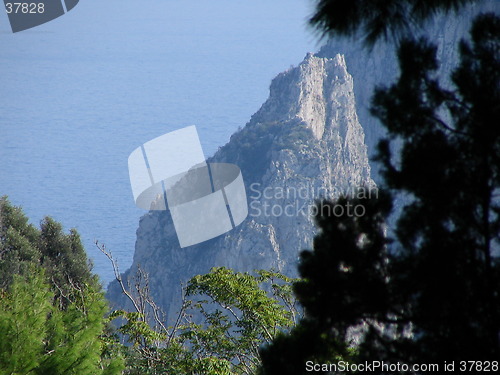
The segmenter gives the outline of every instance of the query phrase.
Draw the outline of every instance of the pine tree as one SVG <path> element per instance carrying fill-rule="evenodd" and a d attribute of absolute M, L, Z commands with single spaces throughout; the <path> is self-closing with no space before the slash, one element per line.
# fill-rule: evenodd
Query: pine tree
<path fill-rule="evenodd" d="M 67 374 L 103 374 L 112 375 L 120 373 L 123 368 L 123 361 L 110 337 L 106 337 L 106 321 L 107 305 L 96 275 L 93 275 L 78 234 L 75 230 L 65 235 L 60 224 L 49 218 L 43 221 L 40 230 L 29 224 L 21 209 L 13 206 L 3 197 L 0 201 L 0 374 L 23 374 L 28 373 L 48 375 Z"/>
<path fill-rule="evenodd" d="M 422 26 L 424 22 L 438 13 L 447 14 L 456 12 L 468 4 L 479 2 L 479 0 L 423 0 L 419 1 L 409 0 L 387 0 L 383 1 L 363 0 L 317 0 L 315 12 L 310 20 L 310 24 L 322 34 L 332 37 L 347 36 L 355 36 L 363 39 L 367 45 L 372 46 L 380 39 L 390 39 L 398 41 L 412 35 L 416 29 Z"/>
<path fill-rule="evenodd" d="M 32 268 L 32 274 L 27 281 L 20 276 L 14 275 L 10 291 L 0 290 L 0 374 L 24 374 L 34 370 L 44 361 L 44 343 L 47 337 L 47 329 L 46 324 L 48 316 L 53 310 L 51 302 L 53 295 L 44 279 L 43 274 Z"/>
<path fill-rule="evenodd" d="M 104 314 L 108 311 L 102 293 L 87 289 L 82 291 L 80 299 L 74 301 L 67 306 L 65 310 L 54 309 L 47 323 L 47 338 L 45 348 L 46 358 L 36 370 L 36 374 L 67 374 L 82 375 L 101 374 L 104 368 L 111 365 L 116 368 L 114 374 L 118 373 L 123 366 L 119 364 L 120 357 L 102 361 L 101 356 L 103 348 L 103 343 L 101 339 L 105 326 Z"/>
<path fill-rule="evenodd" d="M 321 233 L 315 240 L 313 252 L 301 255 L 300 273 L 305 280 L 297 285 L 296 292 L 306 311 L 306 319 L 288 335 L 281 335 L 262 351 L 262 374 L 289 373 L 308 373 L 305 368 L 306 359 L 325 364 L 347 358 L 354 363 L 372 360 L 405 363 L 438 363 L 442 368 L 444 361 L 456 361 L 455 373 L 478 372 L 489 363 L 492 370 L 497 372 L 500 351 L 500 18 L 493 14 L 480 15 L 473 23 L 470 41 L 460 42 L 460 63 L 451 76 L 452 88 L 441 88 L 437 72 L 436 47 L 425 39 L 403 41 L 399 47 L 400 77 L 395 85 L 375 91 L 372 111 L 387 128 L 389 137 L 380 143 L 378 157 L 387 189 L 393 196 L 403 195 L 407 202 L 396 224 L 394 242 L 388 247 L 387 263 L 369 264 L 360 262 L 368 273 L 384 278 L 355 278 L 355 268 L 342 267 L 348 271 L 344 281 L 338 276 L 339 262 L 363 254 L 355 250 L 364 232 L 346 220 L 344 224 L 326 225 L 328 221 L 319 221 Z M 345 331 L 363 320 L 369 324 L 354 352 L 348 353 Z M 477 361 L 472 369 L 461 361 Z M 357 26 L 351 25 L 347 32 L 354 32 Z"/>
<path fill-rule="evenodd" d="M 398 221 L 396 232 L 399 246 L 392 259 L 391 275 L 395 293 L 394 300 L 401 308 L 400 320 L 412 323 L 414 339 L 410 348 L 403 344 L 411 353 L 409 360 L 430 361 L 459 360 L 491 360 L 500 358 L 500 260 L 498 251 L 500 244 L 500 19 L 491 13 L 476 18 L 471 31 L 472 45 L 465 41 L 460 44 L 460 64 L 452 74 L 453 90 L 442 89 L 435 74 L 438 66 L 435 47 L 425 40 L 404 42 L 399 50 L 401 74 L 397 83 L 387 89 L 380 89 L 375 93 L 373 111 L 387 127 L 390 138 L 381 143 L 379 154 L 387 187 L 395 193 L 404 193 L 411 198 Z M 391 147 L 395 140 L 403 141 L 398 164 L 392 158 Z"/>
<path fill-rule="evenodd" d="M 37 245 L 40 235 L 38 230 L 32 225 L 28 224 L 28 219 L 23 213 L 21 209 L 10 204 L 6 197 L 0 197 L 0 289 L 8 287 L 12 283 L 14 275 L 23 275 L 29 273 L 30 265 L 38 262 L 41 257 L 41 252 Z"/>
<path fill-rule="evenodd" d="M 353 329 L 367 330 L 389 313 L 386 256 L 385 221 L 392 205 L 385 195 L 379 197 L 353 199 L 344 197 L 334 202 L 324 202 L 320 204 L 316 220 L 321 233 L 314 238 L 314 249 L 310 251 L 303 251 L 300 256 L 299 273 L 302 279 L 294 284 L 294 290 L 299 302 L 304 308 L 305 316 L 289 334 L 279 334 L 272 344 L 261 349 L 262 363 L 261 374 L 308 374 L 305 364 L 308 360 L 317 363 L 334 363 L 339 360 L 352 360 L 355 356 Z M 363 215 L 348 215 L 349 207 L 363 207 Z"/>

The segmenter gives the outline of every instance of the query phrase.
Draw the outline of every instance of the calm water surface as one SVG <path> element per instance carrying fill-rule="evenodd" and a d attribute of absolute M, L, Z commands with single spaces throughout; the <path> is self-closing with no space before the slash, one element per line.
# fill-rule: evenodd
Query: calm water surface
<path fill-rule="evenodd" d="M 15 34 L 11 33 L 6 14 L 0 13 L 0 195 L 6 194 L 14 204 L 22 206 L 34 224 L 48 214 L 63 223 L 66 230 L 75 226 L 80 233 L 97 272 L 105 284 L 112 279 L 111 268 L 106 259 L 93 245 L 95 238 L 106 244 L 118 258 L 121 269 L 125 270 L 132 262 L 136 231 L 142 211 L 134 206 L 127 169 L 127 159 L 130 152 L 141 144 L 167 132 L 192 124 L 196 124 L 207 157 L 224 144 L 238 127 L 244 125 L 267 97 L 270 80 L 278 73 L 301 61 L 307 52 L 318 49 L 315 37 L 305 25 L 311 10 L 308 0 L 213 0 L 139 0 L 81 0 L 79 5 L 66 15 L 39 27 Z"/>

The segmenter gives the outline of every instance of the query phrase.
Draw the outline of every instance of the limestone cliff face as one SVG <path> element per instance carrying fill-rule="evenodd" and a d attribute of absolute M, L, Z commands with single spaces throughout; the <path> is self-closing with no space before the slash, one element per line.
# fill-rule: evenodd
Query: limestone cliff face
<path fill-rule="evenodd" d="M 308 54 L 300 65 L 276 76 L 271 85 L 269 98 L 244 128 L 233 135 L 229 143 L 219 149 L 210 161 L 235 163 L 241 168 L 247 191 L 249 215 L 241 225 L 226 234 L 200 244 L 180 249 L 170 214 L 166 212 L 151 211 L 142 217 L 139 224 L 133 265 L 124 277 L 131 277 L 139 265 L 150 274 L 152 294 L 171 317 L 179 308 L 181 284 L 194 275 L 208 272 L 212 266 L 227 266 L 243 272 L 261 268 L 274 268 L 292 276 L 296 274 L 296 263 L 300 250 L 311 247 L 315 229 L 309 210 L 320 196 L 334 196 L 358 186 L 373 186 L 368 156 L 374 154 L 376 144 L 383 134 L 382 126 L 369 113 L 370 101 L 374 86 L 392 83 L 399 72 L 394 45 L 380 43 L 370 51 L 349 40 L 328 42 L 317 55 Z M 442 76 L 448 76 L 457 61 L 456 42 L 468 35 L 471 20 L 478 12 L 499 11 L 500 1 L 484 1 L 465 8 L 459 17 L 438 17 L 424 28 L 430 39 L 438 42 L 438 57 L 442 65 Z M 108 296 L 115 305 L 123 307 L 124 301 L 115 282 L 109 286 Z M 372 166 L 372 175 L 377 179 L 376 164 Z"/>
<path fill-rule="evenodd" d="M 354 95 L 353 80 L 347 69 L 344 57 L 340 54 L 328 59 L 308 54 L 300 65 L 278 75 L 271 84 L 269 98 L 244 128 L 237 132 L 209 161 L 235 163 L 241 168 L 248 197 L 249 215 L 243 223 L 226 234 L 200 244 L 180 249 L 169 211 L 152 211 L 142 217 L 139 225 L 133 265 L 124 276 L 131 277 L 139 264 L 149 274 L 152 294 L 171 318 L 178 309 L 180 301 L 180 284 L 194 275 L 208 272 L 213 266 L 225 266 L 241 271 L 250 271 L 261 268 L 275 269 L 295 277 L 298 255 L 302 249 L 311 248 L 315 229 L 311 214 L 316 200 L 322 197 L 348 193 L 358 186 L 373 187 L 363 129 L 358 120 Z M 115 282 L 109 285 L 108 297 L 118 306 L 125 303 Z"/>

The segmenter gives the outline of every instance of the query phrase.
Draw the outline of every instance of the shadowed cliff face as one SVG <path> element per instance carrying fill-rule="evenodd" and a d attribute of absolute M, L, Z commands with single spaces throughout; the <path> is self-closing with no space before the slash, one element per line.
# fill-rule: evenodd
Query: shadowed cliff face
<path fill-rule="evenodd" d="M 383 85 L 388 85 L 394 82 L 399 72 L 399 68 L 396 53 L 396 44 L 379 41 L 373 48 L 365 48 L 363 44 L 354 39 L 331 39 L 316 55 L 320 57 L 333 57 L 340 53 L 344 55 L 350 73 L 354 81 L 354 92 L 356 99 L 356 111 L 365 133 L 365 138 L 370 159 L 375 154 L 378 141 L 385 134 L 383 128 L 379 121 L 371 115 L 369 110 L 373 92 L 376 86 Z M 431 42 L 437 45 L 437 56 L 440 63 L 439 71 L 444 83 L 450 85 L 448 79 L 458 60 L 458 54 L 457 43 L 463 38 L 469 38 L 469 31 L 473 20 L 478 13 L 495 12 L 500 12 L 500 2 L 496 0 L 486 0 L 465 6 L 456 16 L 438 16 L 430 20 L 419 30 L 415 30 L 415 37 L 427 36 Z M 378 165 L 371 162 L 372 177 L 379 185 Z"/>
<path fill-rule="evenodd" d="M 358 186 L 373 187 L 363 131 L 356 114 L 352 80 L 342 55 L 337 55 L 332 58 L 319 58 L 309 53 L 300 65 L 278 75 L 271 84 L 269 98 L 245 127 L 233 135 L 228 143 L 220 149 L 209 161 L 235 163 L 241 168 L 245 183 L 249 207 L 249 215 L 243 223 L 226 234 L 200 244 L 180 249 L 169 211 L 152 211 L 142 217 L 138 228 L 134 262 L 126 277 L 131 277 L 139 264 L 150 276 L 150 285 L 153 296 L 171 318 L 180 307 L 180 284 L 194 275 L 208 272 L 213 266 L 227 266 L 239 271 L 250 271 L 261 268 L 268 269 L 273 268 L 295 277 L 298 254 L 303 248 L 311 248 L 315 229 L 311 214 L 316 200 L 322 197 L 333 197 L 343 193 L 350 193 Z M 117 306 L 124 306 L 117 283 L 110 283 L 108 297 Z"/>

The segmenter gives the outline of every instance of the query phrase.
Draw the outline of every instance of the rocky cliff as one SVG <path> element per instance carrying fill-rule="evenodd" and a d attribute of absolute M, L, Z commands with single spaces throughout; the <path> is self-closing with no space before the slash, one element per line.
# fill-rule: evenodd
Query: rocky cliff
<path fill-rule="evenodd" d="M 237 132 L 209 161 L 234 163 L 241 168 L 248 198 L 249 214 L 243 223 L 226 234 L 200 244 L 180 249 L 169 211 L 151 211 L 142 217 L 139 224 L 133 265 L 124 276 L 133 275 L 138 265 L 150 274 L 150 286 L 155 299 L 171 317 L 178 310 L 180 301 L 180 283 L 194 275 L 208 272 L 213 266 L 225 266 L 241 271 L 250 271 L 261 268 L 275 269 L 295 277 L 298 254 L 303 248 L 311 248 L 315 228 L 311 214 L 317 199 L 351 192 L 358 186 L 373 187 L 363 129 L 358 120 L 354 95 L 353 80 L 347 69 L 344 57 L 340 54 L 330 58 L 321 58 L 309 53 L 300 65 L 280 74 L 272 81 L 269 98 L 244 128 Z M 117 305 L 124 304 L 117 283 L 111 283 L 107 295 Z"/>
<path fill-rule="evenodd" d="M 232 136 L 229 143 L 222 147 L 209 161 L 235 163 L 241 168 L 246 187 L 250 214 L 241 225 L 226 234 L 200 244 L 180 249 L 169 212 L 152 211 L 142 217 L 139 224 L 133 265 L 124 277 L 132 276 L 139 265 L 150 274 L 152 295 L 171 317 L 179 309 L 181 284 L 194 275 L 208 272 L 212 266 L 227 266 L 243 272 L 261 268 L 273 268 L 292 276 L 296 275 L 296 263 L 300 250 L 311 247 L 315 229 L 310 212 L 317 198 L 351 192 L 357 186 L 374 187 L 369 169 L 377 181 L 376 165 L 369 165 L 369 155 L 373 155 L 377 141 L 384 134 L 381 126 L 369 113 L 370 99 L 375 85 L 392 83 L 399 72 L 393 43 L 378 44 L 370 51 L 349 40 L 328 42 L 316 55 L 308 54 L 302 64 L 277 76 L 272 82 L 268 99 L 245 127 Z M 498 10 L 499 1 L 487 1 L 465 8 L 460 17 L 441 17 L 431 21 L 424 29 L 431 39 L 438 42 L 438 55 L 442 65 L 443 76 L 447 76 L 457 61 L 456 42 L 467 36 L 473 16 L 480 12 Z M 116 283 L 110 283 L 108 297 L 116 306 L 123 306 L 124 302 Z"/>

